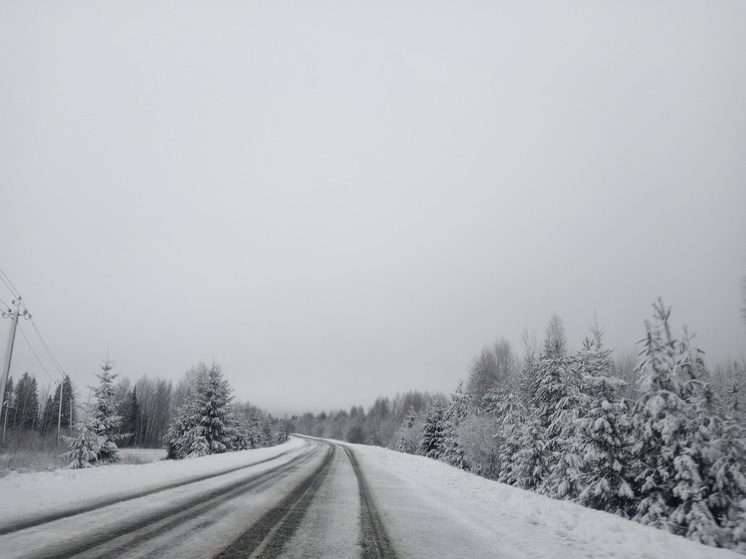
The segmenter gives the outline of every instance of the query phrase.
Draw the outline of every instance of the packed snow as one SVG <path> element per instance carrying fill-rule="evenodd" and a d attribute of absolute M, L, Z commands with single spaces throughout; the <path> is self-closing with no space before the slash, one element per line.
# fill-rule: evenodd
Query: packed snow
<path fill-rule="evenodd" d="M 408 558 L 426 557 L 576 558 L 734 559 L 743 557 L 735 552 L 710 547 L 606 513 L 588 509 L 567 501 L 558 501 L 530 492 L 485 479 L 434 460 L 375 447 L 348 445 L 356 453 L 390 537 L 399 555 Z M 116 465 L 86 469 L 10 475 L 0 479 L 0 523 L 31 514 L 41 514 L 114 495 L 121 495 L 244 465 L 254 464 L 285 452 L 298 450 L 305 444 L 302 440 L 293 439 L 276 447 L 216 455 L 180 461 L 162 461 L 140 465 Z M 347 465 L 339 464 L 339 472 L 345 473 L 329 495 L 337 499 L 358 501 L 348 493 L 357 491 Z M 352 523 L 336 522 L 322 528 L 342 542 L 342 531 L 349 538 Z"/>
<path fill-rule="evenodd" d="M 248 466 L 274 457 L 284 452 L 302 448 L 305 443 L 297 438 L 273 447 L 228 453 L 178 461 L 162 461 L 137 465 L 110 465 L 78 470 L 66 469 L 49 472 L 25 473 L 11 473 L 0 479 L 0 523 L 22 516 L 50 513 L 60 509 L 83 505 L 111 496 L 124 496 L 133 492 L 151 489 L 242 466 Z"/>

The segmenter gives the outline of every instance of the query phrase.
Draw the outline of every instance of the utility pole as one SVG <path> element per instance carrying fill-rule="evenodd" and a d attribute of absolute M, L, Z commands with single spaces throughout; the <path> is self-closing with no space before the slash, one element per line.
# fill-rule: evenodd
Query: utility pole
<path fill-rule="evenodd" d="M 2 312 L 3 317 L 11 316 L 12 324 L 7 343 L 3 371 L 0 380 L 0 406 L 5 403 L 5 391 L 9 373 L 12 355 L 16 329 L 20 313 L 21 296 L 11 302 L 16 306 L 14 310 L 10 311 L 10 314 L 4 311 Z M 24 317 L 29 316 L 28 311 L 24 310 L 23 315 Z"/>
<path fill-rule="evenodd" d="M 63 379 L 60 383 L 60 399 L 58 416 L 57 437 L 57 442 L 59 443 L 61 423 L 61 417 L 63 397 L 63 391 L 64 377 Z"/>

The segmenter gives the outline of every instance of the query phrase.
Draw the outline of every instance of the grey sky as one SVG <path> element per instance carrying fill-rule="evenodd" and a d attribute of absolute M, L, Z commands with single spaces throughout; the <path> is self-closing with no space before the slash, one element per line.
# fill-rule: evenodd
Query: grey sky
<path fill-rule="evenodd" d="M 411 389 L 451 391 L 483 345 L 502 335 L 518 346 L 524 326 L 542 333 L 552 312 L 563 317 L 571 345 L 578 348 L 596 311 L 610 345 L 631 351 L 658 295 L 673 307 L 674 324 L 687 323 L 708 355 L 718 359 L 743 356 L 746 328 L 739 322 L 740 278 L 746 274 L 746 11 L 745 2 L 45 2 L 0 0 L 0 187 L 2 206 L 0 264 L 22 293 L 55 356 L 80 387 L 93 382 L 93 373 L 108 350 L 119 372 L 134 380 L 144 374 L 176 379 L 197 361 L 220 361 L 237 395 L 277 413 L 367 405 L 378 395 Z M 12 375 L 29 370 L 44 384 L 47 379 L 20 337 Z"/>

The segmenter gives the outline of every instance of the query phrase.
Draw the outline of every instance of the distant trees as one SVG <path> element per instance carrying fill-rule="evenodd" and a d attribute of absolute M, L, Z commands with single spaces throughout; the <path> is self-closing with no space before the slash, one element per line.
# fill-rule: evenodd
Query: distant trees
<path fill-rule="evenodd" d="M 36 427 L 39 411 L 38 389 L 36 379 L 25 372 L 19 380 L 15 388 L 14 401 L 15 407 L 13 419 L 13 427 L 23 429 L 33 429 Z"/>
<path fill-rule="evenodd" d="M 362 406 L 352 406 L 350 410 L 333 410 L 328 413 L 322 411 L 317 415 L 307 412 L 294 419 L 295 430 L 299 433 L 321 437 L 338 439 L 353 443 L 367 444 L 397 449 L 400 444 L 416 444 L 420 433 L 414 433 L 422 424 L 419 414 L 428 407 L 433 396 L 426 392 L 411 391 L 403 394 L 397 394 L 394 398 L 378 397 L 366 412 Z M 412 423 L 407 433 L 403 433 L 403 423 L 405 418 L 412 416 Z M 405 438 L 409 443 L 401 441 Z M 439 396 L 447 399 L 443 394 Z"/>
<path fill-rule="evenodd" d="M 479 399 L 485 396 L 489 391 L 498 387 L 509 381 L 515 374 L 518 363 L 511 346 L 507 340 L 500 338 L 491 348 L 485 347 L 472 365 L 466 389 L 474 398 Z"/>

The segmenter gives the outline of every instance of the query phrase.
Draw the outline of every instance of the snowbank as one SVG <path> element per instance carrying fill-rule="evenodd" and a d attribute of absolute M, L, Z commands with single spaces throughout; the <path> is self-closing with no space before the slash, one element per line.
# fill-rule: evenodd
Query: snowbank
<path fill-rule="evenodd" d="M 681 537 L 566 501 L 559 501 L 476 476 L 431 459 L 404 454 L 376 447 L 352 446 L 369 478 L 380 510 L 387 515 L 387 525 L 392 536 L 407 557 L 426 557 L 428 553 L 441 559 L 448 557 L 594 558 L 599 557 L 641 559 L 687 559 L 744 558 L 735 552 L 709 547 Z"/>

